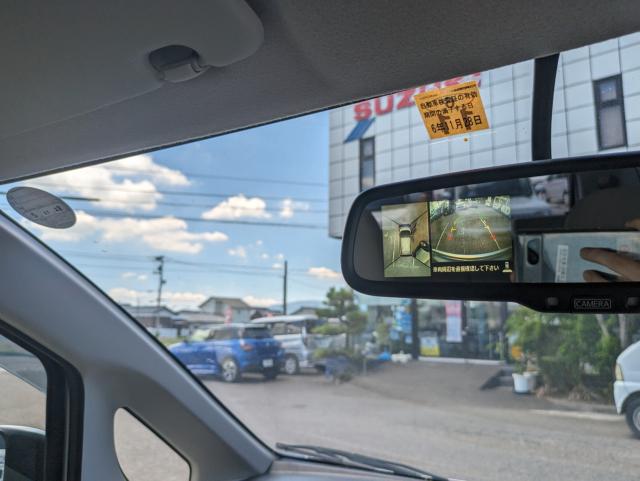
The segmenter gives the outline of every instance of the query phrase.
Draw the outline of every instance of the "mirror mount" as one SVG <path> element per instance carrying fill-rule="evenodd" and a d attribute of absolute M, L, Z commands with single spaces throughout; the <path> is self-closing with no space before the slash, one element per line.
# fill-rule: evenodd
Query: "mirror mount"
<path fill-rule="evenodd" d="M 553 312 L 571 312 L 640 313 L 640 285 L 637 281 L 586 283 L 581 279 L 532 280 L 522 268 L 527 251 L 523 239 L 532 232 L 536 235 L 563 234 L 565 239 L 589 232 L 596 236 L 620 234 L 633 211 L 640 219 L 640 155 L 633 153 L 536 162 L 462 172 L 379 186 L 363 192 L 355 199 L 346 222 L 342 248 L 342 269 L 345 280 L 355 290 L 374 296 L 414 298 L 516 302 L 540 311 Z M 484 201 L 491 209 L 513 214 L 502 221 L 503 229 L 496 234 L 479 223 L 474 228 L 511 255 L 513 266 L 491 276 L 465 275 L 424 274 L 424 267 L 416 261 L 421 260 L 433 271 L 432 265 L 445 254 L 437 244 L 448 236 L 453 225 L 442 222 L 447 227 L 440 232 L 434 225 L 438 217 L 450 216 L 457 210 L 484 208 Z M 559 190 L 558 201 L 567 203 L 567 209 L 558 216 L 556 211 L 516 218 L 515 213 L 523 204 L 513 200 L 515 195 L 497 192 L 492 196 L 486 194 L 486 186 L 492 184 L 504 186 L 517 179 L 541 177 L 572 185 L 579 179 L 581 188 L 563 192 Z M 387 273 L 388 261 L 383 245 L 385 228 L 393 232 L 393 262 L 398 259 L 421 267 L 409 274 Z M 637 192 L 638 202 L 631 198 L 612 213 L 603 208 L 596 209 L 601 199 L 628 199 L 628 194 L 621 195 L 623 190 Z M 406 224 L 413 224 L 421 209 L 429 211 L 429 225 L 424 227 L 425 234 L 412 237 L 414 229 L 402 228 Z M 618 171 L 626 186 L 599 185 L 603 173 L 609 175 Z M 475 258 L 496 259 L 496 247 L 493 252 L 481 253 Z M 463 261 L 448 259 L 440 265 L 450 266 Z M 531 197 L 542 195 L 543 190 L 531 188 Z M 584 215 L 584 208 L 590 205 L 594 216 Z M 585 228 L 585 219 L 594 221 L 592 230 Z M 596 192 L 592 199 L 586 199 L 585 191 Z M 603 232 L 598 224 L 616 232 Z M 511 236 L 511 244 L 499 235 Z M 602 216 L 611 218 L 605 223 Z M 459 236 L 461 229 L 452 234 Z"/>

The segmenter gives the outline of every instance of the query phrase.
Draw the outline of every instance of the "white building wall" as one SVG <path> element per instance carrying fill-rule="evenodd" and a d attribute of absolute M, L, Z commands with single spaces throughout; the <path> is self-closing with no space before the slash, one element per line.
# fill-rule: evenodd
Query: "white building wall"
<path fill-rule="evenodd" d="M 378 116 L 363 137 L 375 137 L 375 185 L 463 170 L 529 161 L 531 157 L 531 121 L 533 78 L 533 60 L 480 73 L 480 91 L 491 129 L 443 139 L 430 140 L 415 105 Z M 559 62 L 554 99 L 552 135 L 552 150 L 554 158 L 598 153 L 593 81 L 622 73 L 627 137 L 627 146 L 606 151 L 640 150 L 640 33 L 630 35 L 562 53 Z M 329 232 L 332 237 L 341 237 L 344 223 L 351 204 L 359 191 L 359 141 L 344 142 L 356 124 L 354 105 L 336 109 L 330 112 Z"/>

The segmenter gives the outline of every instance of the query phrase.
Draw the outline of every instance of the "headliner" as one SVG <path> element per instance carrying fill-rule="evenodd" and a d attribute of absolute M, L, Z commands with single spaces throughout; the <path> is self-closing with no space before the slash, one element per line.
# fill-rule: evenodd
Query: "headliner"
<path fill-rule="evenodd" d="M 338 0 L 308 1 L 285 0 L 251 0 L 247 2 L 262 23 L 264 40 L 255 52 L 247 46 L 245 59 L 210 69 L 199 77 L 179 84 L 159 83 L 131 94 L 127 78 L 148 68 L 137 44 L 131 46 L 132 57 L 121 58 L 112 51 L 115 64 L 131 68 L 102 69 L 99 77 L 82 71 L 84 86 L 100 94 L 100 87 L 122 95 L 102 97 L 103 102 L 90 110 L 80 109 L 87 89 L 71 87 L 61 80 L 70 73 L 49 70 L 47 76 L 39 74 L 49 58 L 40 58 L 19 69 L 5 63 L 3 85 L 14 86 L 0 92 L 0 105 L 21 107 L 5 109 L 0 124 L 0 181 L 7 181 L 101 161 L 245 128 L 402 89 L 551 54 L 640 30 L 640 4 L 634 0 L 601 1 L 595 0 L 494 0 L 432 1 Z M 131 34 L 124 24 L 107 21 L 112 14 L 128 7 L 148 19 L 150 25 L 166 23 L 172 12 L 166 12 L 161 1 L 150 13 L 144 2 L 101 2 L 97 0 L 68 0 L 63 4 L 76 14 L 58 19 L 60 32 L 73 23 L 84 22 L 86 32 L 106 28 L 114 40 Z M 4 59 L 18 51 L 27 60 L 36 51 L 47 51 L 49 37 L 14 27 L 15 37 L 6 30 L 0 48 Z M 209 25 L 200 15 L 213 0 L 187 0 L 193 21 L 174 22 L 186 37 L 194 35 L 194 21 Z M 2 25 L 22 25 L 25 7 L 42 3 L 31 0 L 5 3 Z M 64 97 L 65 116 L 34 104 Z M 78 45 L 91 45 L 91 39 L 78 34 L 73 40 Z M 148 33 L 161 39 L 165 29 L 159 28 Z M 244 39 L 228 38 L 229 50 Z M 52 48 L 51 60 L 66 53 Z M 90 51 L 76 61 L 81 66 Z M 103 42 L 100 48 L 108 48 L 112 42 Z M 89 3 L 95 8 L 78 8 Z M 36 78 L 36 83 L 22 81 Z"/>

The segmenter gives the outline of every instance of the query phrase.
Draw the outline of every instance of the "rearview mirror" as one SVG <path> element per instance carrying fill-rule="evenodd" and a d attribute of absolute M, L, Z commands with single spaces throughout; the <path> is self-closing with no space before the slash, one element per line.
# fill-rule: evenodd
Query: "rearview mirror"
<path fill-rule="evenodd" d="M 342 249 L 342 270 L 347 283 L 360 292 L 378 296 L 473 300 L 514 301 L 542 311 L 563 312 L 640 312 L 640 155 L 621 154 L 614 156 L 586 157 L 556 161 L 537 162 L 451 174 L 375 187 L 360 194 L 353 204 L 346 223 Z"/>

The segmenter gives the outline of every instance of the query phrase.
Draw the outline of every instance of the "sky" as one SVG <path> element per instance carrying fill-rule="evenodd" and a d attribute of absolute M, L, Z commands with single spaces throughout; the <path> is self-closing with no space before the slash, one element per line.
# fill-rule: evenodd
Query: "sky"
<path fill-rule="evenodd" d="M 165 256 L 163 302 L 176 309 L 195 307 L 210 296 L 238 297 L 255 306 L 274 306 L 282 303 L 283 263 L 287 259 L 289 271 L 288 301 L 322 300 L 329 287 L 344 284 L 339 267 L 340 241 L 328 237 L 328 195 L 329 139 L 328 112 L 323 112 L 82 169 L 78 169 L 5 186 L 4 192 L 16 185 L 30 185 L 64 197 L 76 213 L 77 222 L 71 229 L 61 230 L 45 228 L 20 217 L 2 197 L 0 207 L 80 270 L 117 301 L 137 305 L 155 303 L 158 279 L 154 257 Z"/>

